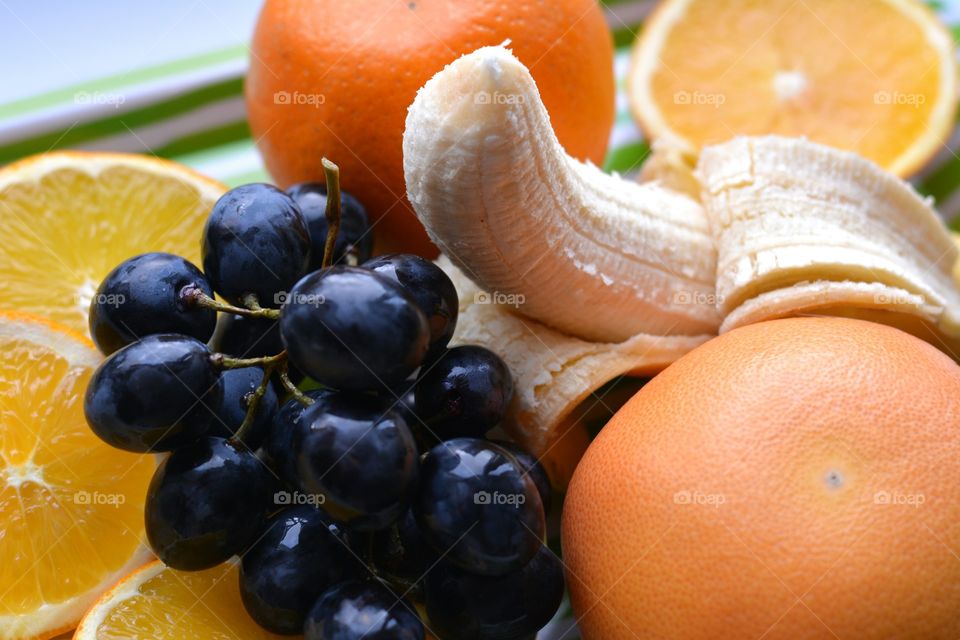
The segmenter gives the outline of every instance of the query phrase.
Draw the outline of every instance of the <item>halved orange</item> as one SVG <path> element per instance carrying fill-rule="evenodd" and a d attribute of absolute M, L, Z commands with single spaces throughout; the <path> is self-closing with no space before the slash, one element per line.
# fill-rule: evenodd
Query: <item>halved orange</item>
<path fill-rule="evenodd" d="M 0 433 L 0 640 L 50 637 L 73 627 L 93 601 L 121 576 L 147 561 L 151 557 L 143 542 L 143 505 L 148 485 L 156 464 L 154 457 L 136 455 L 110 448 L 90 431 L 83 414 L 83 398 L 87 382 L 101 358 L 87 338 L 67 328 L 25 314 L 0 312 Z"/>
<path fill-rule="evenodd" d="M 159 561 L 152 562 L 128 575 L 109 590 L 91 607 L 77 628 L 72 640 L 118 640 L 132 638 L 149 638 L 153 640 L 260 640 L 300 638 L 302 636 L 281 636 L 270 633 L 257 625 L 244 610 L 239 590 L 239 565 L 234 560 L 211 569 L 197 572 L 182 572 L 167 567 Z M 425 640 L 437 640 L 428 631 Z"/>
<path fill-rule="evenodd" d="M 176 163 L 142 155 L 93 152 L 62 151 L 34 156 L 0 169 L 0 293 L 0 306 L 48 317 L 87 335 L 87 314 L 90 302 L 104 276 L 125 258 L 149 251 L 166 251 L 180 255 L 197 264 L 199 260 L 202 229 L 211 208 L 226 187 Z"/>
<path fill-rule="evenodd" d="M 951 131 L 956 107 L 957 71 L 953 38 L 928 8 L 916 0 L 665 0 L 646 24 L 634 50 L 629 78 L 629 94 L 632 112 L 649 138 L 660 139 L 693 157 L 704 146 L 740 135 L 776 134 L 807 137 L 814 141 L 857 152 L 903 177 L 916 171 L 939 149 Z"/>
<path fill-rule="evenodd" d="M 233 561 L 201 572 L 184 572 L 171 569 L 156 561 L 129 575 L 104 594 L 85 615 L 74 636 L 74 640 L 112 640 L 124 638 L 149 638 L 153 640 L 177 640 L 188 638 L 195 640 L 230 639 L 256 640 L 289 637 L 271 634 L 257 625 L 244 610 L 239 593 L 238 566 Z"/>

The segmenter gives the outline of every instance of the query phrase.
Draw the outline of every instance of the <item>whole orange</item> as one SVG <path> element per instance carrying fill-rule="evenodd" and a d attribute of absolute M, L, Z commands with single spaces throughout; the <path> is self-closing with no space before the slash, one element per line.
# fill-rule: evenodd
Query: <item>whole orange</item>
<path fill-rule="evenodd" d="M 936 348 L 899 330 L 854 319 L 799 318 L 757 324 L 724 334 L 686 355 L 650 382 L 618 412 L 588 449 L 570 484 L 563 515 L 563 548 L 572 600 L 585 640 L 655 639 L 829 639 L 956 638 L 960 633 L 960 391 L 960 367 Z"/>
<path fill-rule="evenodd" d="M 614 117 L 613 41 L 597 0 L 279 0 L 267 0 L 256 25 L 245 92 L 251 130 L 273 178 L 281 187 L 304 180 L 322 180 L 321 156 L 326 156 L 340 165 L 342 184 L 367 206 L 373 219 L 380 219 L 375 228 L 378 249 L 436 253 L 407 201 L 402 165 L 402 138 L 407 110 L 421 86 L 453 59 L 483 46 L 500 44 L 509 39 L 514 53 L 532 70 L 560 141 L 573 157 L 602 163 Z"/>

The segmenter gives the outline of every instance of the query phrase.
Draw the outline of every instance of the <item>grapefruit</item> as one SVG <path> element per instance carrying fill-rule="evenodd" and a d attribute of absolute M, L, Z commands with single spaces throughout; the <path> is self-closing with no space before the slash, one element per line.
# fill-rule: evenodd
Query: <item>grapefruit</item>
<path fill-rule="evenodd" d="M 572 478 L 563 513 L 562 542 L 573 606 L 586 640 L 748 638 L 856 638 L 860 640 L 899 638 L 956 638 L 960 633 L 960 394 L 960 366 L 934 347 L 896 329 L 859 320 L 809 317 L 771 321 L 733 330 L 690 352 L 650 382 L 620 410 L 590 446 Z"/>

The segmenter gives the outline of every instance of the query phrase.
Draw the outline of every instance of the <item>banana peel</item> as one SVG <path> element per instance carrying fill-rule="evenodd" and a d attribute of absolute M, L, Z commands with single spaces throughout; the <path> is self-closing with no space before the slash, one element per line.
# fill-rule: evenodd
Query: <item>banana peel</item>
<path fill-rule="evenodd" d="M 702 186 L 702 199 L 718 248 L 716 299 L 724 318 L 720 332 L 754 322 L 809 313 L 864 317 L 905 328 L 954 355 L 960 352 L 960 295 L 952 274 L 959 255 L 955 242 L 928 200 L 923 199 L 907 183 L 857 155 L 808 142 L 807 140 L 772 137 L 740 138 L 705 149 L 696 171 Z"/>
<path fill-rule="evenodd" d="M 421 222 L 446 256 L 440 263 L 456 283 L 463 307 L 455 340 L 487 346 L 505 358 L 516 378 L 517 395 L 506 428 L 527 448 L 542 458 L 564 444 L 563 434 L 576 433 L 576 409 L 607 381 L 625 374 L 652 374 L 718 333 L 751 323 L 791 316 L 815 314 L 862 318 L 895 326 L 919 336 L 955 357 L 960 353 L 960 290 L 957 285 L 958 246 L 931 206 L 906 183 L 856 155 L 800 139 L 746 136 L 704 149 L 695 168 L 669 148 L 657 149 L 641 184 L 612 176 L 568 156 L 559 145 L 530 72 L 504 47 L 484 47 L 451 63 L 421 89 L 408 114 L 403 146 L 408 195 Z M 563 465 L 556 465 L 553 478 L 563 485 Z"/>
<path fill-rule="evenodd" d="M 624 376 L 646 377 L 657 373 L 682 355 L 710 339 L 712 334 L 693 336 L 665 336 L 639 334 L 619 343 L 592 342 L 567 335 L 522 315 L 522 300 L 499 299 L 479 287 L 444 255 L 436 262 L 450 277 L 457 289 L 460 305 L 457 327 L 451 345 L 470 344 L 484 346 L 499 354 L 509 367 L 514 379 L 515 393 L 507 422 L 503 426 L 508 433 L 541 459 L 555 485 L 565 487 L 577 461 L 589 442 L 580 422 L 570 419 L 581 405 L 603 404 L 605 398 L 596 391 L 611 380 Z"/>

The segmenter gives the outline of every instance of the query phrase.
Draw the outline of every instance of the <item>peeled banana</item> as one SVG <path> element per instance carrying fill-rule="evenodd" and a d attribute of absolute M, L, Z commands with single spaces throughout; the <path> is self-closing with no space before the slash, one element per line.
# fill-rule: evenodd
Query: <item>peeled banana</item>
<path fill-rule="evenodd" d="M 431 238 L 452 262 L 492 295 L 522 301 L 522 313 L 558 330 L 595 342 L 620 342 L 642 333 L 659 335 L 715 333 L 722 320 L 712 299 L 717 254 L 703 209 L 695 200 L 654 183 L 641 185 L 612 176 L 568 156 L 558 142 L 530 72 L 504 47 L 485 47 L 458 59 L 430 80 L 419 92 L 408 114 L 403 146 L 408 197 Z"/>
<path fill-rule="evenodd" d="M 564 154 L 530 73 L 506 48 L 486 46 L 451 63 L 421 89 L 408 114 L 403 146 L 408 195 L 420 220 L 448 260 L 441 262 L 457 283 L 464 304 L 457 340 L 487 345 L 506 358 L 518 381 L 512 416 L 513 434 L 540 456 L 554 446 L 574 408 L 607 380 L 630 371 L 654 372 L 713 335 L 748 323 L 801 314 L 829 314 L 870 319 L 908 330 L 953 355 L 960 354 L 960 292 L 953 276 L 959 249 L 931 206 L 907 184 L 859 156 L 799 139 L 776 137 L 740 138 L 702 150 L 696 170 L 669 149 L 658 149 L 640 184 L 605 174 Z"/>
<path fill-rule="evenodd" d="M 514 378 L 515 394 L 506 429 L 543 460 L 554 482 L 563 486 L 573 470 L 560 451 L 552 451 L 558 440 L 577 425 L 560 425 L 583 402 L 604 402 L 603 396 L 590 396 L 607 382 L 623 375 L 648 376 L 661 370 L 681 356 L 712 337 L 709 333 L 697 336 L 661 336 L 638 334 L 621 343 L 590 342 L 561 333 L 521 314 L 504 301 L 498 301 L 480 288 L 446 257 L 442 255 L 437 263 L 452 279 L 457 289 L 460 305 L 457 328 L 452 345 L 469 344 L 486 346 L 502 356 Z"/>
<path fill-rule="evenodd" d="M 853 153 L 836 150 L 801 139 L 762 137 L 737 139 L 705 149 L 696 172 L 702 185 L 701 195 L 718 249 L 716 300 L 725 318 L 720 331 L 757 321 L 803 313 L 821 313 L 865 317 L 906 328 L 943 348 L 954 343 L 960 335 L 960 295 L 951 273 L 959 255 L 954 241 L 929 202 L 921 198 L 908 184 Z"/>
<path fill-rule="evenodd" d="M 671 190 L 686 194 L 696 201 L 700 202 L 700 184 L 694 173 L 696 158 L 692 158 L 669 141 L 659 140 L 653 143 L 650 155 L 643 163 L 638 180 L 642 183 L 655 182 Z"/>

